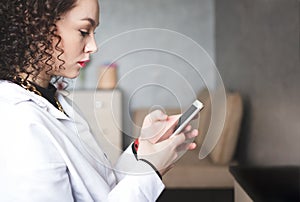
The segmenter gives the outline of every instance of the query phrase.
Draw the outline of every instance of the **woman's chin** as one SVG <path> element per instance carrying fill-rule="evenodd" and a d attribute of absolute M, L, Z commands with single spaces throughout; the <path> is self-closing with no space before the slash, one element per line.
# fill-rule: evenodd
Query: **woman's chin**
<path fill-rule="evenodd" d="M 78 72 L 73 72 L 68 74 L 64 74 L 63 77 L 70 79 L 74 79 L 78 77 L 80 75 L 80 71 L 76 71 Z"/>

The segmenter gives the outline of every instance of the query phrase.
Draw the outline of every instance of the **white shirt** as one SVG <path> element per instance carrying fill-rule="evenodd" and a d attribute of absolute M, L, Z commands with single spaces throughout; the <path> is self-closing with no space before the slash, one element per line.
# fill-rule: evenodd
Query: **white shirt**
<path fill-rule="evenodd" d="M 78 112 L 73 109 L 71 102 L 58 92 L 58 99 L 68 116 L 57 109 L 44 98 L 24 89 L 18 85 L 10 82 L 0 80 L 0 122 L 1 126 L 0 139 L 0 201 L 54 202 L 52 201 L 64 202 L 75 201 L 79 202 L 100 201 L 128 201 L 132 202 L 155 201 L 164 188 L 162 181 L 148 164 L 136 160 L 130 148 L 125 151 L 120 158 L 115 168 L 112 167 L 91 133 L 87 123 Z"/>

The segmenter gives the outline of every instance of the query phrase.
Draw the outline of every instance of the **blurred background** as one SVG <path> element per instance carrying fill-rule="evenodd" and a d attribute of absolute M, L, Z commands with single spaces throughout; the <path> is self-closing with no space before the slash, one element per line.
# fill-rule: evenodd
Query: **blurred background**
<path fill-rule="evenodd" d="M 75 89 L 94 89 L 98 86 L 100 68 L 103 64 L 115 62 L 117 66 L 118 88 L 122 94 L 122 123 L 125 136 L 123 144 L 128 145 L 131 140 L 132 126 L 134 122 L 132 112 L 140 108 L 150 108 L 154 106 L 163 108 L 184 108 L 208 86 L 214 86 L 216 79 L 215 72 L 209 71 L 215 62 L 227 92 L 237 92 L 241 95 L 243 103 L 243 115 L 238 133 L 238 139 L 232 162 L 245 165 L 274 166 L 282 165 L 295 166 L 300 166 L 300 95 L 299 91 L 300 79 L 299 47 L 300 5 L 299 0 L 178 0 L 116 0 L 112 1 L 101 0 L 101 25 L 96 31 L 96 36 L 99 47 L 98 53 L 94 55 L 91 62 L 74 84 Z M 196 193 L 194 198 L 189 201 L 233 201 L 233 193 L 231 188 L 217 192 L 202 192 L 209 189 L 192 189 L 184 194 L 177 190 L 168 190 L 179 201 L 180 195 L 186 197 L 192 193 Z M 181 50 L 184 57 L 199 58 L 201 62 L 194 66 L 186 63 L 182 58 L 171 54 L 175 50 Z M 158 28 L 162 31 L 154 30 L 135 30 L 143 28 Z M 156 49 L 165 49 L 170 52 L 160 52 Z M 160 201 L 168 201 L 164 194 Z M 200 50 L 196 44 L 200 45 L 204 50 Z M 156 48 L 155 52 L 150 48 Z"/>
<path fill-rule="evenodd" d="M 214 33 L 215 25 L 214 2 L 210 0 L 191 0 L 187 1 L 173 0 L 155 1 L 137 0 L 113 1 L 100 0 L 101 14 L 100 26 L 96 31 L 96 39 L 100 50 L 93 56 L 92 61 L 77 81 L 75 87 L 77 88 L 92 89 L 96 87 L 99 80 L 99 72 L 103 64 L 108 64 L 113 62 L 117 63 L 117 69 L 118 79 L 116 87 L 122 91 L 123 117 L 123 130 L 125 134 L 125 146 L 129 144 L 131 137 L 138 135 L 132 133 L 132 126 L 134 122 L 131 112 L 135 109 L 143 107 L 150 108 L 154 106 L 161 108 L 169 107 L 186 108 L 195 98 L 197 94 L 205 85 L 202 76 L 205 75 L 212 86 L 214 79 L 214 74 L 208 70 L 213 63 L 212 59 L 215 54 L 215 44 Z M 192 66 L 183 59 L 187 59 L 189 63 L 191 59 L 198 59 L 196 66 Z M 179 56 L 172 54 L 176 52 Z"/>

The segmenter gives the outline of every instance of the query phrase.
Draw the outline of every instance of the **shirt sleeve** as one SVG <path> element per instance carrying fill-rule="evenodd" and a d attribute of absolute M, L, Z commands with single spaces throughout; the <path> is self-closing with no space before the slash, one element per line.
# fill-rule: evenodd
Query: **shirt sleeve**
<path fill-rule="evenodd" d="M 124 199 L 128 199 L 128 201 L 156 201 L 159 196 L 165 187 L 162 181 L 157 174 L 150 165 L 142 161 L 138 161 L 135 157 L 133 153 L 130 145 L 123 153 L 116 164 L 115 171 L 118 182 L 116 186 L 111 192 L 108 197 L 112 201 L 124 201 Z M 119 192 L 122 192 L 122 195 L 118 195 Z"/>
<path fill-rule="evenodd" d="M 123 153 L 119 159 L 114 169 L 113 175 L 117 178 L 116 184 L 107 195 L 107 201 L 116 202 L 120 201 L 125 202 L 137 202 L 156 201 L 159 196 L 163 190 L 165 186 L 160 178 L 151 166 L 145 162 L 141 161 L 137 161 L 133 153 L 130 145 Z M 82 116 L 82 114 L 76 106 L 76 112 Z M 111 170 L 109 172 L 113 173 Z M 99 189 L 99 194 L 101 191 Z"/>
<path fill-rule="evenodd" d="M 50 143 L 46 137 L 48 131 L 34 123 L 28 124 L 25 117 L 19 117 L 8 116 L 0 118 L 1 123 L 0 160 L 0 201 L 7 201 L 44 202 L 63 201 L 67 202 L 74 201 L 73 198 L 67 169 L 63 160 L 57 152 L 56 148 Z"/>
<path fill-rule="evenodd" d="M 111 188 L 107 183 L 107 175 L 102 175 L 101 181 L 96 178 L 82 179 L 90 189 L 89 200 L 84 200 L 75 194 L 72 181 L 69 176 L 69 171 L 63 158 L 53 143 L 49 139 L 50 131 L 34 117 L 29 117 L 31 113 L 21 113 L 27 117 L 20 116 L 18 111 L 12 111 L 12 109 L 2 110 L 8 116 L 0 116 L 1 128 L 0 139 L 0 201 L 49 202 L 57 201 L 59 202 L 86 201 L 133 202 L 155 201 L 163 190 L 164 186 L 161 180 L 150 165 L 142 161 L 137 161 L 132 152 L 130 146 L 122 155 L 114 172 L 111 168 L 106 168 L 111 174 L 116 173 L 117 177 L 112 179 L 117 182 Z M 92 190 L 94 194 L 92 199 L 91 194 Z M 104 187 L 109 188 L 104 191 Z"/>

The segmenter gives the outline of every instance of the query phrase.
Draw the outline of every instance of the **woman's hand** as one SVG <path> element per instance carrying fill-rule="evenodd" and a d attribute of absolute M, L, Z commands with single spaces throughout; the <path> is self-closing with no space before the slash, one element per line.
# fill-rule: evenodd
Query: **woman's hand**
<path fill-rule="evenodd" d="M 192 150 L 196 148 L 196 144 L 192 142 L 194 138 L 198 135 L 198 130 L 192 130 L 191 126 L 189 125 L 185 128 L 183 132 L 171 138 L 169 138 L 172 134 L 174 130 L 178 120 L 178 116 L 174 117 L 169 117 L 165 114 L 158 110 L 156 110 L 145 117 L 144 123 L 141 131 L 141 135 L 139 139 L 139 148 L 137 153 L 138 159 L 143 159 L 148 161 L 155 166 L 162 176 L 168 171 L 184 152 L 188 150 Z M 157 142 L 153 141 L 156 140 Z"/>
<path fill-rule="evenodd" d="M 170 137 L 172 134 L 174 130 L 180 116 L 180 114 L 178 115 L 168 116 L 161 111 L 159 110 L 155 110 L 147 115 L 144 120 L 143 123 L 141 130 L 140 139 L 145 139 L 151 142 L 152 143 L 156 143 L 166 139 Z"/>

